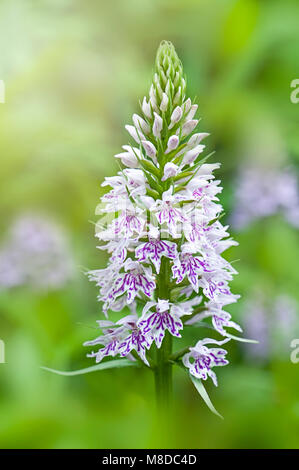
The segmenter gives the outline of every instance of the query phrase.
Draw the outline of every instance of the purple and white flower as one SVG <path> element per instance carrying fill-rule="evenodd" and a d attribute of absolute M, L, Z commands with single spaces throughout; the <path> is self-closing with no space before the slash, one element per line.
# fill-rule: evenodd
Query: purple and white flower
<path fill-rule="evenodd" d="M 176 259 L 177 255 L 177 247 L 176 243 L 166 240 L 162 240 L 158 238 L 151 238 L 146 242 L 141 244 L 137 247 L 135 251 L 136 257 L 140 262 L 151 261 L 154 265 L 157 273 L 161 272 L 160 271 L 161 260 L 162 256 L 164 256 L 172 260 Z"/>
<path fill-rule="evenodd" d="M 158 348 L 160 348 L 165 335 L 166 330 L 168 330 L 170 334 L 177 337 L 181 337 L 180 330 L 183 329 L 183 324 L 178 314 L 172 307 L 168 300 L 158 299 L 158 302 L 148 302 L 145 306 L 142 313 L 140 324 L 144 333 L 150 335 L 155 342 Z"/>
<path fill-rule="evenodd" d="M 154 213 L 156 218 L 160 225 L 166 223 L 170 235 L 175 238 L 178 236 L 178 225 L 180 225 L 187 220 L 183 213 L 182 208 L 178 207 L 180 202 L 183 200 L 183 197 L 179 195 L 173 195 L 173 189 L 172 187 L 168 190 L 162 193 L 162 200 L 157 200 L 149 209 Z"/>
<path fill-rule="evenodd" d="M 124 265 L 124 272 L 119 274 L 115 280 L 110 294 L 111 298 L 115 299 L 121 295 L 127 294 L 127 303 L 129 304 L 133 302 L 138 293 L 142 292 L 141 293 L 150 298 L 155 288 L 155 280 L 150 267 L 143 266 L 139 263 L 128 258 Z"/>
<path fill-rule="evenodd" d="M 152 340 L 150 336 L 146 336 L 138 325 L 138 318 L 135 314 L 124 317 L 116 323 L 108 321 L 99 321 L 98 323 L 103 332 L 103 335 L 91 341 L 84 343 L 85 346 L 93 346 L 100 345 L 104 346 L 95 352 L 91 352 L 87 357 L 95 357 L 97 363 L 102 361 L 102 359 L 108 356 L 114 357 L 118 354 L 123 357 L 129 356 L 134 349 L 146 365 L 149 365 L 148 360 L 146 358 L 146 350 L 150 348 Z"/>
<path fill-rule="evenodd" d="M 221 348 L 209 348 L 205 345 L 210 344 L 214 344 L 221 345 L 229 341 L 229 338 L 222 341 L 218 341 L 208 338 L 205 339 L 198 341 L 195 347 L 191 347 L 189 352 L 183 356 L 183 363 L 189 370 L 190 374 L 199 379 L 207 380 L 209 376 L 212 380 L 215 386 L 217 386 L 217 378 L 215 373 L 212 369 L 213 367 L 226 365 L 230 362 L 225 358 L 227 351 Z"/>

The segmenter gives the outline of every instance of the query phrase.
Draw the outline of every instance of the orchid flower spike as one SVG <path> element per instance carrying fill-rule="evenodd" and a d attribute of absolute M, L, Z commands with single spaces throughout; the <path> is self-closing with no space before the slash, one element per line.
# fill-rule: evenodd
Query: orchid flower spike
<path fill-rule="evenodd" d="M 98 349 L 88 354 L 99 362 L 108 357 L 119 357 L 154 369 L 158 394 L 166 402 L 170 392 L 171 368 L 176 364 L 183 366 L 196 385 L 210 378 L 216 386 L 217 380 L 214 367 L 227 365 L 226 350 L 216 347 L 206 347 L 208 343 L 222 345 L 232 338 L 239 339 L 228 332 L 227 328 L 242 331 L 225 310 L 226 306 L 237 301 L 239 296 L 232 293 L 229 284 L 236 272 L 232 265 L 221 256 L 227 248 L 237 244 L 229 236 L 227 229 L 219 220 L 222 210 L 218 197 L 222 189 L 213 174 L 220 165 L 206 163 L 205 146 L 199 142 L 209 134 L 196 130 L 199 121 L 195 116 L 198 108 L 186 95 L 186 83 L 181 62 L 171 42 L 163 41 L 158 49 L 153 80 L 148 97 L 143 98 L 140 114 L 133 114 L 133 123 L 126 126 L 132 143 L 123 147 L 124 151 L 115 156 L 124 167 L 115 177 L 106 178 L 104 185 L 111 188 L 102 198 L 102 213 L 110 219 L 97 236 L 103 243 L 110 257 L 106 268 L 89 272 L 90 279 L 96 282 L 99 289 L 99 298 L 106 318 L 113 312 L 118 312 L 119 320 L 115 322 L 100 322 L 102 333 L 98 338 L 84 343 Z M 173 337 L 178 348 L 186 326 L 194 328 L 194 341 L 189 348 L 173 351 Z M 214 329 L 215 334 L 220 336 L 220 340 L 198 337 L 201 325 Z"/>

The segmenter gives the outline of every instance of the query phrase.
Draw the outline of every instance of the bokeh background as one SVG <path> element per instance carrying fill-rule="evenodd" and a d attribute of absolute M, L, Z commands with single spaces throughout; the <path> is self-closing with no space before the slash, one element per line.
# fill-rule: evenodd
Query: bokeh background
<path fill-rule="evenodd" d="M 210 413 L 183 372 L 175 371 L 175 400 L 176 418 L 171 435 L 165 437 L 168 447 L 189 448 L 297 448 L 299 443 L 299 365 L 290 361 L 290 341 L 299 336 L 299 209 L 298 180 L 299 158 L 299 105 L 291 102 L 291 81 L 299 77 L 299 3 L 295 0 L 130 0 L 114 2 L 83 0 L 0 0 L 0 77 L 6 84 L 6 102 L 0 105 L 0 215 L 0 337 L 6 344 L 6 364 L 0 364 L 0 448 L 120 448 L 159 447 L 154 418 L 154 393 L 151 373 L 128 369 L 108 371 L 68 378 L 52 375 L 40 369 L 42 365 L 68 370 L 92 365 L 81 343 L 95 336 L 95 321 L 102 317 L 96 289 L 83 274 L 85 269 L 103 267 L 105 259 L 94 237 L 95 210 L 104 176 L 114 175 L 118 168 L 113 156 L 128 139 L 124 127 L 148 90 L 157 46 L 162 39 L 172 40 L 184 64 L 190 97 L 197 96 L 202 130 L 210 132 L 207 150 L 217 150 L 212 160 L 223 164 L 217 175 L 223 180 L 224 191 L 221 198 L 232 233 L 240 245 L 227 253 L 240 273 L 234 281 L 233 291 L 242 294 L 242 299 L 229 310 L 244 327 L 245 336 L 259 338 L 258 346 L 229 345 L 230 365 L 218 371 L 219 387 L 208 384 L 207 388 L 216 407 L 226 419 L 222 421 Z"/>

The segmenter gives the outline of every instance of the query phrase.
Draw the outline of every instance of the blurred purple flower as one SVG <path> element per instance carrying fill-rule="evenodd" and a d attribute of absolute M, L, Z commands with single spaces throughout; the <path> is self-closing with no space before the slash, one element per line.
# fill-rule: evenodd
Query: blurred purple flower
<path fill-rule="evenodd" d="M 270 352 L 269 326 L 267 312 L 260 297 L 249 300 L 246 304 L 244 310 L 244 319 L 243 317 L 244 327 L 247 332 L 248 337 L 258 341 L 258 344 L 244 344 L 246 355 L 249 359 L 263 361 L 267 360 Z"/>
<path fill-rule="evenodd" d="M 61 287 L 72 278 L 74 271 L 74 263 L 67 243 L 63 233 L 57 226 L 43 216 L 26 214 L 19 217 L 12 226 L 6 241 L 5 240 L 0 249 L 0 288 L 5 289 L 20 286 L 29 286 L 38 289 L 56 289 Z"/>
<path fill-rule="evenodd" d="M 248 336 L 260 342 L 254 345 L 244 345 L 248 359 L 259 360 L 265 362 L 271 358 L 271 356 L 282 357 L 286 356 L 289 352 L 290 343 L 292 339 L 298 336 L 299 330 L 299 326 L 298 309 L 296 301 L 285 293 L 274 298 L 272 302 L 268 303 L 262 295 L 258 295 L 253 299 L 249 299 L 246 304 L 244 310 L 244 316 L 243 320 Z"/>
<path fill-rule="evenodd" d="M 268 169 L 253 166 L 251 167 L 244 167 L 239 174 L 237 186 L 235 193 L 235 208 L 231 218 L 231 223 L 234 228 L 239 229 L 245 228 L 252 222 L 257 219 L 273 215 L 281 212 L 289 224 L 299 228 L 299 190 L 298 181 L 295 173 L 290 169 Z"/>

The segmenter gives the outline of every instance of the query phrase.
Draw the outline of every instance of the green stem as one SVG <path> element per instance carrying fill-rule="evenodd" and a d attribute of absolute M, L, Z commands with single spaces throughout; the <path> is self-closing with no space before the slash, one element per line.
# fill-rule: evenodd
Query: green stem
<path fill-rule="evenodd" d="M 157 401 L 157 408 L 159 413 L 167 414 L 171 408 L 172 398 L 172 365 L 169 361 L 169 357 L 171 356 L 172 348 L 172 336 L 167 332 L 165 336 L 162 344 L 159 350 L 157 347 L 156 359 L 155 376 L 156 399 Z"/>
<path fill-rule="evenodd" d="M 158 411 L 166 414 L 170 410 L 172 399 L 172 363 L 168 362 L 172 352 L 172 337 L 167 330 L 160 348 L 156 350 L 155 384 L 157 405 Z M 158 279 L 157 299 L 162 299 L 169 300 L 170 291 L 169 293 L 170 269 L 169 260 L 165 258 L 162 258 L 160 273 Z"/>

